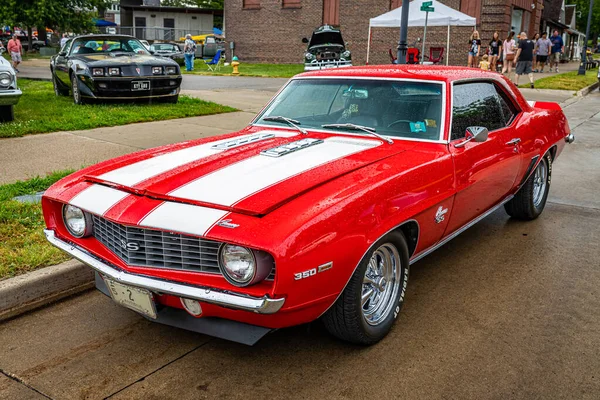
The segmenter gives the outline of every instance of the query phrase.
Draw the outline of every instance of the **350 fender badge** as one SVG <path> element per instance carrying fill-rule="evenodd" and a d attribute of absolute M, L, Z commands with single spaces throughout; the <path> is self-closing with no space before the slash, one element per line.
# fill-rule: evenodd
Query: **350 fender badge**
<path fill-rule="evenodd" d="M 294 280 L 298 280 L 305 279 L 330 269 L 333 267 L 333 262 L 328 262 L 328 263 L 321 265 L 316 268 L 313 268 L 309 270 L 297 273 L 294 273 Z"/>
<path fill-rule="evenodd" d="M 440 206 L 437 211 L 435 217 L 435 222 L 439 224 L 445 220 L 445 215 L 448 211 L 448 209 L 441 206 Z"/>
<path fill-rule="evenodd" d="M 226 219 L 218 222 L 217 225 L 226 228 L 233 229 L 239 227 L 239 224 L 237 224 L 233 223 L 231 219 Z"/>

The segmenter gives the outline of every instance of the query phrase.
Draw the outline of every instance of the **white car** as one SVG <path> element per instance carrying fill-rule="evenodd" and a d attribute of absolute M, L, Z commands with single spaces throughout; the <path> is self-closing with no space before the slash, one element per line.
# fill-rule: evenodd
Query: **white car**
<path fill-rule="evenodd" d="M 13 107 L 18 103 L 22 93 L 20 89 L 18 88 L 16 74 L 9 61 L 7 61 L 4 57 L 0 57 L 0 122 L 8 122 L 14 120 L 14 111 Z"/>
<path fill-rule="evenodd" d="M 150 45 L 148 41 L 146 40 L 140 40 L 141 43 L 145 46 L 147 50 L 150 50 Z"/>

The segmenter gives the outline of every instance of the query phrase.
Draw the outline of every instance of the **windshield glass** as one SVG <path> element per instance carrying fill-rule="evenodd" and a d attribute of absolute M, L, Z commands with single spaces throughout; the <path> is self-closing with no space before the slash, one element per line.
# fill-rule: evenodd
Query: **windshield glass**
<path fill-rule="evenodd" d="M 149 53 L 141 42 L 134 38 L 96 37 L 91 38 L 84 38 L 74 39 L 71 52 L 72 55 L 91 54 L 103 54 L 119 52 L 131 53 L 149 55 Z"/>
<path fill-rule="evenodd" d="M 368 80 L 344 78 L 330 79 L 298 79 L 289 83 L 255 122 L 260 124 L 281 126 L 280 122 L 263 120 L 269 116 L 283 116 L 299 122 L 301 127 L 307 129 L 322 129 L 323 124 L 354 124 L 374 128 L 377 133 L 391 137 L 412 138 L 426 140 L 439 140 L 442 121 L 442 93 L 443 85 L 439 83 L 392 80 Z"/>
<path fill-rule="evenodd" d="M 163 43 L 159 44 L 154 44 L 149 47 L 153 51 L 165 51 L 174 52 L 179 51 L 179 47 L 176 45 L 168 43 Z"/>

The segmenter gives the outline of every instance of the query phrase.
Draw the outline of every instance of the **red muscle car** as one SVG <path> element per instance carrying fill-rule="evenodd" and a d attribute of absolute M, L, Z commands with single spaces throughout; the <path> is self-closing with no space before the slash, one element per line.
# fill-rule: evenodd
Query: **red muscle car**
<path fill-rule="evenodd" d="M 553 163 L 573 137 L 564 114 L 556 103 L 528 103 L 512 83 L 499 74 L 464 68 L 405 66 L 372 66 L 304 73 L 290 80 L 247 128 L 231 134 L 191 141 L 138 152 L 83 169 L 52 186 L 42 198 L 48 241 L 96 270 L 96 286 L 118 303 L 158 322 L 252 345 L 271 330 L 301 324 L 322 318 L 329 332 L 343 340 L 363 344 L 374 344 L 387 334 L 402 308 L 411 265 L 503 205 L 509 216 L 530 221 L 542 213 L 549 191 Z"/>

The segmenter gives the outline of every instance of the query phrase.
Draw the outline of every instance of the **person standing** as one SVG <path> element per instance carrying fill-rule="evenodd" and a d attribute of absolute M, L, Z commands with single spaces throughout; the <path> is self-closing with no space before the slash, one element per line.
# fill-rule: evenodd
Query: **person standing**
<path fill-rule="evenodd" d="M 515 58 L 517 62 L 515 72 L 515 85 L 518 86 L 519 76 L 524 74 L 528 74 L 531 88 L 534 89 L 534 84 L 532 67 L 535 45 L 534 41 L 528 39 L 526 33 L 522 32 L 520 36 L 521 38 L 518 44 L 518 49 Z"/>
<path fill-rule="evenodd" d="M 502 73 L 508 72 L 510 74 L 513 62 L 515 57 L 514 50 L 515 42 L 513 38 L 514 36 L 514 32 L 510 32 L 506 38 L 503 43 L 503 66 Z"/>
<path fill-rule="evenodd" d="M 533 38 L 534 45 L 535 45 L 534 49 L 533 64 L 534 71 L 532 71 L 536 73 L 538 72 L 537 67 L 537 60 L 538 50 L 537 43 L 540 37 L 539 33 L 536 33 Z"/>
<path fill-rule="evenodd" d="M 559 72 L 558 69 L 558 65 L 560 61 L 561 55 L 564 51 L 564 43 L 562 38 L 559 34 L 558 30 L 555 29 L 553 32 L 553 36 L 550 37 L 550 41 L 552 42 L 551 56 L 550 63 L 550 72 L 555 65 L 555 72 Z"/>
<path fill-rule="evenodd" d="M 544 73 L 544 68 L 551 50 L 552 42 L 548 39 L 546 31 L 544 32 L 541 37 L 537 42 L 536 45 L 538 53 L 537 58 L 537 65 L 536 69 L 541 73 Z"/>
<path fill-rule="evenodd" d="M 9 40 L 7 45 L 7 49 L 11 56 L 12 64 L 13 68 L 16 73 L 20 71 L 16 68 L 22 61 L 22 47 L 21 43 L 18 39 L 16 34 L 14 34 L 11 40 Z"/>
<path fill-rule="evenodd" d="M 64 32 L 60 41 L 60 48 L 62 49 L 67 42 L 68 40 L 68 35 L 65 33 Z"/>
<path fill-rule="evenodd" d="M 493 39 L 489 42 L 490 56 L 490 66 L 492 71 L 497 72 L 497 64 L 499 56 L 502 52 L 502 47 L 503 43 L 499 38 L 499 34 L 496 30 L 493 35 Z"/>
<path fill-rule="evenodd" d="M 469 44 L 470 46 L 468 56 L 468 67 L 477 68 L 479 65 L 478 60 L 480 52 L 481 46 L 481 42 L 479 34 L 477 30 L 474 30 L 469 40 Z"/>
<path fill-rule="evenodd" d="M 192 71 L 194 68 L 194 58 L 196 49 L 196 45 L 192 38 L 191 34 L 187 34 L 184 46 L 184 55 L 185 59 L 186 71 Z"/>

